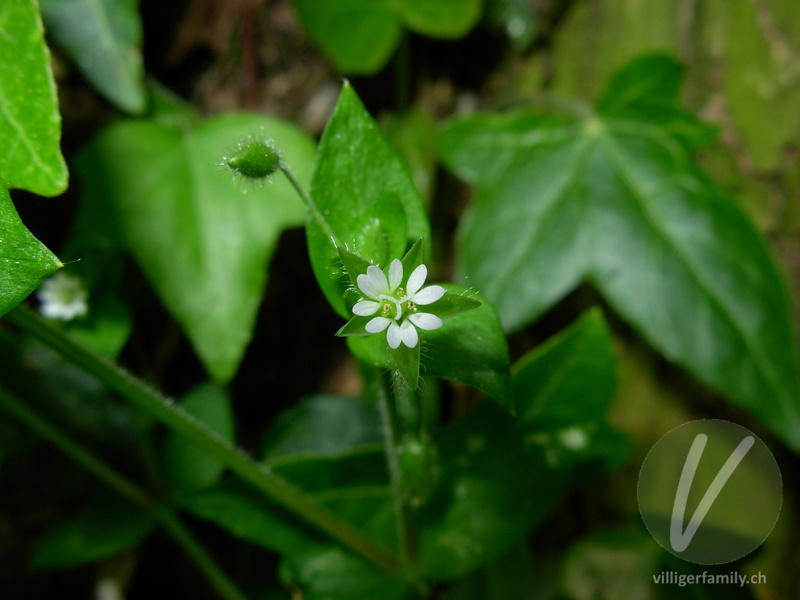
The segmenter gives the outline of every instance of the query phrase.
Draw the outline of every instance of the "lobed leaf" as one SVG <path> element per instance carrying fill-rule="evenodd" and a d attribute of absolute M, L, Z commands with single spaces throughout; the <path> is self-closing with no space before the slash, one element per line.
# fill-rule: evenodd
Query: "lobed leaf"
<path fill-rule="evenodd" d="M 206 368 L 218 382 L 228 381 L 235 373 L 250 338 L 267 277 L 267 265 L 282 230 L 303 223 L 307 210 L 282 176 L 260 188 L 237 184 L 228 171 L 218 166 L 221 154 L 241 137 L 255 133 L 275 139 L 301 183 L 309 181 L 314 147 L 309 138 L 289 124 L 259 115 L 240 113 L 216 117 L 192 126 L 174 127 L 149 120 L 120 122 L 104 131 L 81 155 L 76 164 L 83 177 L 88 203 L 107 203 L 114 216 L 122 243 L 132 254 L 169 311 L 179 320 Z"/>
<path fill-rule="evenodd" d="M 535 319 L 585 279 L 593 283 L 616 311 L 669 359 L 680 364 L 767 423 L 794 448 L 800 450 L 800 386 L 792 321 L 783 279 L 762 237 L 734 202 L 711 183 L 693 163 L 691 151 L 709 132 L 679 108 L 674 81 L 681 71 L 661 55 L 644 57 L 617 76 L 601 101 L 602 114 L 583 120 L 516 113 L 505 115 L 478 115 L 453 122 L 440 136 L 445 164 L 477 185 L 477 197 L 461 228 L 461 274 L 497 306 L 506 330 L 516 330 Z M 665 81 L 640 75 L 649 68 L 674 80 Z"/>

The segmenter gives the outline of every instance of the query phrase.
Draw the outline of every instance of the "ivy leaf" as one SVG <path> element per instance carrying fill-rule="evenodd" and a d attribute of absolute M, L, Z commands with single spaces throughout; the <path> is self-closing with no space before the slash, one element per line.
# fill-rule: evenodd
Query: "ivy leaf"
<path fill-rule="evenodd" d="M 716 188 L 692 162 L 691 150 L 708 135 L 708 129 L 692 120 L 677 104 L 680 71 L 669 56 L 651 54 L 631 64 L 613 80 L 601 103 L 601 114 L 583 120 L 521 113 L 473 116 L 451 124 L 440 137 L 444 160 L 453 170 L 477 185 L 477 198 L 461 228 L 461 273 L 497 306 L 506 330 L 516 330 L 535 319 L 583 280 L 591 281 L 619 314 L 663 354 L 762 419 L 795 449 L 800 450 L 800 392 L 793 327 L 783 279 L 765 242 L 732 199 Z M 666 80 L 640 76 L 650 70 Z"/>
<path fill-rule="evenodd" d="M 0 282 L 0 316 L 6 313 L 31 293 L 42 280 L 63 266 L 61 262 L 23 225 L 6 189 L 0 179 Z"/>
<path fill-rule="evenodd" d="M 4 65 L 0 73 L 0 167 L 0 174 L 9 188 L 21 188 L 45 196 L 53 196 L 62 193 L 67 188 L 67 168 L 60 150 L 61 118 L 59 113 L 55 85 L 50 67 L 50 55 L 43 38 L 43 30 L 36 0 L 3 0 L 0 4 L 0 64 Z"/>
<path fill-rule="evenodd" d="M 330 56 L 337 68 L 346 73 L 365 75 L 376 73 L 386 64 L 396 48 L 403 33 L 403 26 L 417 33 L 437 38 L 455 39 L 463 36 L 476 24 L 481 15 L 484 0 L 295 0 L 294 5 L 299 18 L 312 38 Z"/>
<path fill-rule="evenodd" d="M 327 299 L 341 317 L 350 318 L 343 295 L 350 284 L 342 269 L 342 261 L 330 238 L 332 232 L 338 244 L 373 264 L 388 265 L 392 259 L 400 257 L 416 239 L 429 236 L 429 227 L 419 194 L 405 167 L 388 143 L 350 85 L 345 83 L 338 102 L 320 143 L 310 193 L 332 231 L 328 231 L 315 219 L 309 220 L 307 228 L 309 252 L 316 277 Z"/>
<path fill-rule="evenodd" d="M 300 181 L 308 182 L 313 158 L 313 142 L 289 124 L 263 116 L 241 113 L 216 117 L 192 126 L 175 127 L 152 121 L 126 121 L 106 129 L 81 155 L 76 163 L 85 184 L 86 202 L 107 203 L 114 214 L 120 240 L 132 254 L 166 306 L 183 327 L 209 373 L 220 383 L 233 377 L 251 336 L 255 317 L 265 287 L 268 261 L 283 229 L 301 224 L 306 219 L 306 209 L 286 180 L 278 175 L 272 183 L 260 188 L 249 188 L 217 164 L 222 154 L 244 135 L 256 134 L 274 138 Z"/>
<path fill-rule="evenodd" d="M 138 0 L 40 0 L 42 13 L 49 33 L 66 52 L 93 86 L 119 108 L 130 113 L 141 113 L 146 106 L 141 49 L 142 30 L 138 12 Z"/>

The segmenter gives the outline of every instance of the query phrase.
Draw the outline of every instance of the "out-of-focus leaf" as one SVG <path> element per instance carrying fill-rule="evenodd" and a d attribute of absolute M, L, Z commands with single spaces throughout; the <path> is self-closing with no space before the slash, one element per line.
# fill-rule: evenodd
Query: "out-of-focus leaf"
<path fill-rule="evenodd" d="M 36 0 L 3 0 L 0 4 L 0 64 L 4 66 L 0 71 L 0 168 L 0 176 L 10 188 L 22 188 L 46 197 L 61 194 L 67 187 L 67 168 L 60 150 L 61 118 L 59 113 L 55 85 L 50 67 L 50 54 L 44 41 L 41 20 Z"/>
<path fill-rule="evenodd" d="M 572 600 L 588 600 L 598 598 L 627 598 L 631 600 L 654 600 L 652 577 L 655 573 L 661 549 L 647 534 L 637 530 L 615 530 L 589 537 L 572 546 L 564 559 L 560 575 L 560 591 L 563 597 Z"/>
<path fill-rule="evenodd" d="M 380 415 L 376 405 L 363 399 L 329 395 L 320 395 L 307 398 L 281 414 L 264 437 L 262 455 L 268 459 L 289 455 L 336 455 L 367 444 L 373 444 L 381 441 L 380 430 Z"/>
<path fill-rule="evenodd" d="M 609 332 L 600 312 L 594 310 L 587 313 L 578 323 L 549 340 L 543 345 L 527 354 L 514 365 L 514 393 L 519 421 L 526 427 L 533 427 L 539 430 L 566 427 L 579 423 L 602 420 L 609 406 L 609 399 L 613 397 L 617 385 L 616 364 Z"/>
<path fill-rule="evenodd" d="M 64 265 L 23 225 L 6 189 L 0 179 L 0 283 L 0 316 L 6 313 L 31 293 L 41 281 Z"/>
<path fill-rule="evenodd" d="M 86 319 L 71 322 L 68 326 L 68 334 L 84 345 L 107 357 L 116 358 L 129 338 L 133 325 L 130 311 L 124 303 L 114 297 L 106 296 L 90 307 L 89 313 Z"/>
<path fill-rule="evenodd" d="M 67 53 L 91 84 L 120 109 L 130 113 L 140 113 L 144 110 L 146 102 L 141 51 L 142 30 L 138 12 L 138 0 L 40 0 L 41 10 L 48 32 Z"/>
<path fill-rule="evenodd" d="M 33 566 L 39 568 L 68 567 L 100 560 L 118 553 L 138 543 L 154 528 L 156 521 L 151 514 L 115 496 L 103 495 L 95 498 L 75 516 L 55 527 L 40 540 L 32 559 Z"/>
<path fill-rule="evenodd" d="M 483 404 L 449 428 L 436 440 L 445 472 L 440 486 L 431 502 L 421 511 L 420 558 L 431 577 L 438 580 L 456 578 L 491 560 L 538 525 L 570 485 L 591 480 L 591 475 L 619 466 L 627 449 L 605 422 L 605 415 L 613 398 L 615 386 L 615 365 L 607 332 L 599 313 L 590 313 L 569 330 L 522 360 L 515 369 L 515 388 L 520 419 L 513 419 L 489 403 Z"/>
<path fill-rule="evenodd" d="M 385 572 L 336 547 L 328 547 L 295 561 L 288 562 L 284 565 L 283 574 L 284 578 L 302 590 L 302 599 L 307 600 L 403 600 L 408 595 L 408 583 L 402 576 Z"/>
<path fill-rule="evenodd" d="M 240 113 L 212 118 L 189 129 L 175 128 L 149 121 L 130 121 L 117 124 L 104 131 L 81 155 L 77 162 L 89 202 L 105 202 L 116 217 L 121 238 L 172 314 L 178 319 L 210 374 L 221 383 L 234 376 L 251 335 L 256 313 L 266 284 L 267 265 L 282 229 L 303 223 L 307 211 L 288 182 L 278 175 L 273 182 L 259 188 L 248 188 L 218 164 L 222 154 L 244 135 L 273 137 L 301 183 L 309 182 L 314 146 L 309 138 L 290 125 L 264 116 Z"/>
<path fill-rule="evenodd" d="M 436 126 L 430 113 L 420 108 L 416 108 L 405 114 L 387 113 L 381 119 L 381 125 L 386 137 L 408 167 L 417 188 L 427 205 L 432 195 L 437 164 L 436 145 Z"/>
<path fill-rule="evenodd" d="M 164 456 L 171 486 L 178 491 L 188 491 L 207 487 L 217 482 L 225 469 L 222 464 L 209 457 L 205 453 L 183 437 L 170 431 L 164 450 Z M 206 383 L 195 388 L 181 398 L 178 403 L 186 412 L 227 441 L 234 441 L 234 422 L 230 396 L 224 388 L 212 383 Z"/>
<path fill-rule="evenodd" d="M 444 593 L 443 600 L 508 600 L 512 598 L 533 598 L 531 592 L 533 580 L 532 571 L 532 559 L 526 541 L 521 541 L 484 567 L 457 582 Z M 537 600 L 541 600 L 537 595 Z"/>
<path fill-rule="evenodd" d="M 429 227 L 419 194 L 405 167 L 390 146 L 350 85 L 345 83 L 333 114 L 327 126 L 320 144 L 312 182 L 311 194 L 340 245 L 374 264 L 385 266 L 393 259 L 402 257 L 413 242 L 429 236 Z M 318 281 L 327 299 L 340 316 L 350 319 L 343 295 L 350 283 L 342 271 L 341 261 L 328 233 L 314 218 L 308 222 L 308 242 L 311 261 Z"/>
<path fill-rule="evenodd" d="M 341 71 L 352 74 L 367 75 L 379 71 L 388 61 L 397 46 L 403 31 L 403 26 L 418 33 L 436 38 L 453 39 L 465 35 L 477 22 L 481 15 L 483 0 L 295 0 L 294 5 L 299 18 L 314 41 L 319 44 Z"/>
<path fill-rule="evenodd" d="M 177 496 L 177 502 L 195 516 L 211 521 L 236 536 L 287 555 L 303 554 L 320 543 L 319 538 L 304 525 L 265 498 L 262 494 L 238 482 L 224 482 L 209 488 Z"/>
<path fill-rule="evenodd" d="M 441 328 L 433 331 L 419 331 L 422 358 L 421 371 L 423 375 L 437 376 L 473 386 L 484 391 L 510 412 L 514 411 L 507 343 L 495 310 L 489 302 L 479 296 L 469 296 L 481 301 L 481 306 L 468 312 L 445 319 Z M 391 368 L 392 364 L 385 334 L 375 334 L 369 336 L 348 338 L 348 345 L 355 355 L 365 362 L 384 368 Z M 448 293 L 468 295 L 470 291 L 462 286 L 443 284 Z"/>
<path fill-rule="evenodd" d="M 497 306 L 506 329 L 515 330 L 536 318 L 584 279 L 591 280 L 619 314 L 633 324 L 652 345 L 767 423 L 795 449 L 800 448 L 800 386 L 792 322 L 784 282 L 764 241 L 739 208 L 694 166 L 690 150 L 708 134 L 683 112 L 676 100 L 680 71 L 669 56 L 651 54 L 629 65 L 617 76 L 601 102 L 602 114 L 583 120 L 517 113 L 506 115 L 477 115 L 453 123 L 439 136 L 445 162 L 464 178 L 477 183 L 478 195 L 461 231 L 462 273 Z M 650 71 L 663 75 L 662 79 L 641 75 Z"/>

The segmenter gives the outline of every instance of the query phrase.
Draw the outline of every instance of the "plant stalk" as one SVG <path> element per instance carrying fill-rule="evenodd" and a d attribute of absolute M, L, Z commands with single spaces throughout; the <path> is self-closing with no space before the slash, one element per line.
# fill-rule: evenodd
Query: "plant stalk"
<path fill-rule="evenodd" d="M 387 571 L 394 571 L 399 567 L 397 559 L 379 548 L 356 527 L 340 518 L 314 499 L 263 465 L 259 465 L 243 452 L 195 419 L 174 403 L 120 367 L 73 340 L 66 334 L 23 307 L 17 307 L 5 315 L 4 319 L 25 331 L 174 431 L 192 441 L 210 457 L 219 461 L 282 506 L 317 527 L 339 543 Z"/>
<path fill-rule="evenodd" d="M 159 520 L 164 527 L 200 568 L 221 597 L 227 600 L 246 600 L 244 596 L 222 570 L 201 544 L 183 524 L 173 510 L 156 502 L 143 490 L 49 423 L 41 418 L 0 386 L 0 406 L 86 469 L 94 474 L 127 500 L 148 511 Z"/>

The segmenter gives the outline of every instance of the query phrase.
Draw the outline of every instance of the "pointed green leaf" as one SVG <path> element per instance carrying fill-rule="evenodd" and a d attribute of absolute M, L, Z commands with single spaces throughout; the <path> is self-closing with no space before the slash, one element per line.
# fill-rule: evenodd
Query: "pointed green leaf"
<path fill-rule="evenodd" d="M 591 280 L 619 314 L 633 324 L 652 345 L 767 423 L 795 449 L 800 449 L 800 387 L 792 319 L 783 279 L 765 242 L 734 201 L 717 189 L 693 163 L 690 149 L 697 136 L 686 135 L 687 116 L 665 120 L 663 111 L 646 120 L 653 96 L 636 92 L 632 78 L 621 76 L 603 98 L 609 114 L 583 121 L 518 113 L 509 115 L 478 115 L 452 123 L 440 137 L 445 163 L 478 186 L 477 199 L 463 223 L 461 271 L 472 285 L 496 304 L 506 328 L 513 331 L 532 321 L 585 279 Z"/>
<path fill-rule="evenodd" d="M 10 188 L 21 188 L 47 197 L 61 194 L 67 188 L 67 170 L 60 148 L 61 123 L 55 85 L 50 67 L 50 55 L 43 38 L 43 30 L 36 0 L 3 0 L 0 4 L 0 113 L 0 175 Z"/>
<path fill-rule="evenodd" d="M 215 117 L 193 127 L 175 128 L 151 121 L 130 121 L 117 124 L 104 131 L 82 154 L 77 162 L 89 201 L 108 204 L 115 216 L 122 241 L 135 258 L 170 312 L 178 319 L 208 370 L 217 381 L 226 381 L 234 375 L 251 335 L 255 317 L 266 284 L 267 266 L 281 230 L 304 222 L 307 210 L 283 176 L 261 187 L 249 187 L 218 165 L 221 156 L 245 134 L 273 137 L 301 182 L 309 181 L 313 152 L 313 142 L 291 125 L 263 116 L 241 113 Z"/>
<path fill-rule="evenodd" d="M 31 293 L 42 280 L 63 266 L 61 262 L 38 240 L 30 232 L 21 222 L 7 190 L 0 179 L 0 283 L 0 316 L 6 313 Z"/>
<path fill-rule="evenodd" d="M 141 46 L 142 34 L 138 10 L 138 0 L 40 0 L 41 8 L 48 32 L 65 51 L 94 87 L 119 108 L 130 113 L 142 113 L 146 104 Z"/>
<path fill-rule="evenodd" d="M 538 429 L 554 429 L 571 426 L 577 423 L 602 420 L 614 395 L 617 383 L 615 358 L 610 335 L 600 311 L 596 309 L 587 313 L 575 324 L 549 340 L 543 345 L 527 354 L 514 365 L 514 390 L 519 422 L 526 426 L 534 426 Z"/>
<path fill-rule="evenodd" d="M 357 280 L 358 275 L 365 274 L 368 267 L 371 263 L 360 256 L 343 248 L 339 247 L 337 251 L 343 266 L 344 272 L 348 277 L 352 286 L 357 288 L 358 283 Z"/>
<path fill-rule="evenodd" d="M 333 231 L 339 245 L 376 265 L 387 266 L 392 259 L 401 257 L 412 242 L 428 235 L 429 228 L 420 197 L 405 167 L 391 148 L 349 84 L 345 83 L 335 110 L 328 124 L 320 144 L 312 182 L 311 195 Z M 342 272 L 338 253 L 324 228 L 315 220 L 310 220 L 307 227 L 310 258 L 318 281 L 327 299 L 341 317 L 350 317 L 343 295 L 349 284 Z"/>
<path fill-rule="evenodd" d="M 465 35 L 477 22 L 481 15 L 484 0 L 295 0 L 294 5 L 299 18 L 312 38 L 329 54 L 337 68 L 346 73 L 366 75 L 379 71 L 389 60 L 401 38 L 403 25 L 415 32 L 438 38 L 453 39 Z"/>
<path fill-rule="evenodd" d="M 164 449 L 165 463 L 171 486 L 177 491 L 189 491 L 207 487 L 217 482 L 226 468 L 198 448 L 191 442 L 170 430 Z M 234 440 L 234 422 L 230 396 L 224 388 L 212 383 L 206 383 L 195 388 L 181 398 L 178 403 L 186 412 L 224 439 L 230 442 Z"/>

